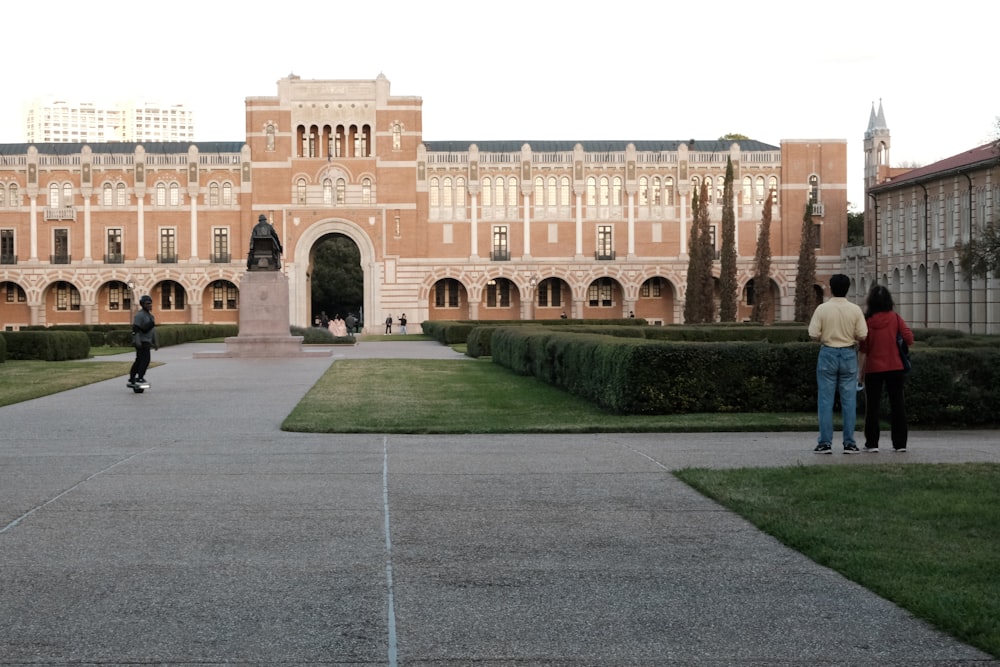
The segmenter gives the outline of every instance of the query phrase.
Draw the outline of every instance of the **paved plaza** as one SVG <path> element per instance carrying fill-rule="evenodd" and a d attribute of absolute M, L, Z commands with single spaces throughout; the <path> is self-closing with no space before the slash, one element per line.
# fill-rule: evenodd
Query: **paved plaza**
<path fill-rule="evenodd" d="M 447 358 L 469 362 L 445 346 L 422 342 L 365 342 L 353 348 L 335 348 L 330 358 L 260 359 L 194 359 L 194 352 L 224 347 L 195 343 L 156 351 L 148 391 L 139 396 L 126 389 L 123 377 L 0 409 L 0 665 L 118 665 L 265 666 L 318 665 L 445 667 L 660 665 L 999 665 L 1000 661 L 946 636 L 880 597 L 794 552 L 677 480 L 670 471 L 689 466 L 869 465 L 873 463 L 1000 461 L 998 432 L 913 432 L 908 454 L 814 456 L 814 433 L 522 435 L 332 435 L 281 432 L 280 423 L 330 365 L 345 357 Z"/>

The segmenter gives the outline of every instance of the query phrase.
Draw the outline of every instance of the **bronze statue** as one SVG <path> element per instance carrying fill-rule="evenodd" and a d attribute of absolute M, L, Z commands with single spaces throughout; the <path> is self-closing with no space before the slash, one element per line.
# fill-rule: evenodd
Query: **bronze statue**
<path fill-rule="evenodd" d="M 251 233 L 250 244 L 247 262 L 247 271 L 261 271 L 268 270 L 275 271 L 280 269 L 280 257 L 283 249 L 276 231 L 268 221 L 266 216 L 261 214 Z"/>

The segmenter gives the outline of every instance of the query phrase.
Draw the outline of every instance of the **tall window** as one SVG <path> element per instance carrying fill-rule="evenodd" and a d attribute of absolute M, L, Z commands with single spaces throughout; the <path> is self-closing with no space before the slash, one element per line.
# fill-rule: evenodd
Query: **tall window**
<path fill-rule="evenodd" d="M 453 199 L 452 180 L 450 177 L 445 177 L 442 182 L 441 201 L 441 205 L 446 208 L 451 208 L 453 204 L 452 197 Z"/>
<path fill-rule="evenodd" d="M 338 178 L 336 182 L 336 201 L 338 205 L 344 205 L 346 202 L 346 180 L 342 178 Z"/>
<path fill-rule="evenodd" d="M 518 203 L 518 181 L 515 177 L 511 177 L 508 179 L 507 208 L 516 208 Z"/>
<path fill-rule="evenodd" d="M 563 176 L 560 181 L 560 205 L 569 205 L 570 201 L 570 178 Z"/>
<path fill-rule="evenodd" d="M 105 260 L 108 263 L 119 263 L 123 262 L 122 236 L 122 228 L 107 228 L 107 243 L 106 250 L 107 254 Z"/>
<path fill-rule="evenodd" d="M 599 225 L 597 229 L 597 259 L 615 259 L 613 243 L 612 225 Z"/>
<path fill-rule="evenodd" d="M 13 229 L 2 229 L 0 232 L 0 263 L 5 264 L 11 264 L 16 263 L 15 240 Z"/>
<path fill-rule="evenodd" d="M 52 208 L 58 208 L 60 205 L 60 190 L 59 185 L 55 183 L 51 183 L 49 187 L 48 206 Z"/>
<path fill-rule="evenodd" d="M 102 206 L 109 207 L 113 206 L 114 200 L 113 186 L 109 183 L 105 183 L 102 188 L 102 196 L 101 200 Z"/>
<path fill-rule="evenodd" d="M 362 206 L 370 206 L 372 203 L 372 181 L 368 178 L 364 178 L 362 181 Z"/>
<path fill-rule="evenodd" d="M 457 280 L 449 278 L 445 278 L 437 282 L 435 286 L 435 307 L 442 308 L 446 307 L 455 308 L 459 307 L 459 284 Z"/>
<path fill-rule="evenodd" d="M 67 310 L 76 311 L 80 310 L 80 294 L 76 287 L 69 283 L 62 281 L 56 282 L 56 309 L 60 311 L 65 311 Z"/>
<path fill-rule="evenodd" d="M 213 248 L 212 261 L 225 263 L 230 261 L 228 228 L 222 227 L 217 227 L 213 229 Z"/>
<path fill-rule="evenodd" d="M 503 225 L 493 226 L 491 259 L 505 261 L 510 259 L 510 253 L 508 243 L 508 227 Z"/>
<path fill-rule="evenodd" d="M 161 282 L 160 289 L 161 302 L 160 307 L 161 310 L 182 310 L 185 306 L 185 292 L 182 286 L 177 282 L 170 280 Z"/>
<path fill-rule="evenodd" d="M 673 206 L 675 201 L 674 186 L 674 181 L 672 177 L 665 178 L 663 183 L 664 201 L 665 205 L 669 206 Z"/>
<path fill-rule="evenodd" d="M 69 229 L 55 229 L 53 232 L 53 256 L 51 260 L 52 263 L 67 264 L 71 261 L 69 250 Z"/>
<path fill-rule="evenodd" d="M 5 296 L 6 302 L 11 303 L 17 302 L 22 303 L 26 303 L 26 294 L 23 288 L 12 282 L 5 282 Z"/>
<path fill-rule="evenodd" d="M 306 203 L 306 183 L 305 179 L 301 178 L 296 181 L 296 203 L 302 205 Z"/>
<path fill-rule="evenodd" d="M 235 285 L 228 281 L 222 280 L 212 282 L 212 288 L 213 310 L 231 310 L 237 308 L 237 289 Z"/>
<path fill-rule="evenodd" d="M 175 228 L 160 228 L 160 247 L 158 261 L 162 263 L 172 263 L 177 261 L 176 232 Z"/>
<path fill-rule="evenodd" d="M 401 124 L 395 122 L 392 127 L 392 150 L 401 150 L 401 137 L 402 131 Z"/>
<path fill-rule="evenodd" d="M 128 287 L 125 283 L 118 281 L 113 281 L 109 283 L 108 292 L 108 310 L 131 310 L 131 293 Z"/>
<path fill-rule="evenodd" d="M 487 283 L 486 302 L 487 307 L 498 307 L 505 308 L 510 306 L 511 286 L 510 281 L 504 278 L 492 279 Z"/>
<path fill-rule="evenodd" d="M 166 205 L 166 185 L 163 183 L 158 183 L 156 187 L 156 206 L 161 207 Z"/>
<path fill-rule="evenodd" d="M 482 180 L 482 205 L 484 208 L 488 208 L 492 207 L 492 180 L 488 177 Z"/>
<path fill-rule="evenodd" d="M 232 184 L 228 182 L 222 184 L 222 204 L 225 206 L 231 206 L 233 202 L 233 195 Z"/>
<path fill-rule="evenodd" d="M 538 286 L 537 291 L 537 298 L 538 306 L 543 307 L 561 307 L 561 283 L 559 279 L 555 278 L 544 279 Z"/>
<path fill-rule="evenodd" d="M 586 196 L 585 204 L 589 207 L 597 205 L 597 183 L 596 178 L 591 176 L 587 178 L 586 185 Z"/>
<path fill-rule="evenodd" d="M 771 176 L 768 180 L 768 187 L 772 200 L 772 204 L 777 206 L 778 202 L 778 186 L 777 177 Z"/>
<path fill-rule="evenodd" d="M 331 205 L 334 203 L 333 198 L 333 184 L 332 180 L 328 179 L 324 179 L 322 187 L 323 187 L 323 203 L 326 205 Z"/>
<path fill-rule="evenodd" d="M 817 175 L 814 174 L 809 177 L 809 203 L 814 204 L 818 203 L 819 180 Z"/>
<path fill-rule="evenodd" d="M 752 200 L 752 178 L 749 176 L 744 176 L 742 180 L 742 200 L 743 204 L 749 204 Z"/>
<path fill-rule="evenodd" d="M 609 307 L 612 305 L 613 283 L 610 278 L 600 278 L 589 285 L 588 290 L 588 302 L 590 306 L 596 306 Z"/>
<path fill-rule="evenodd" d="M 116 200 L 115 205 L 119 207 L 125 207 L 127 204 L 127 194 L 126 187 L 124 183 L 118 183 L 116 186 Z"/>
<path fill-rule="evenodd" d="M 169 187 L 169 202 L 170 206 L 180 206 L 180 188 L 178 183 L 171 183 Z"/>
<path fill-rule="evenodd" d="M 268 123 L 266 127 L 266 150 L 271 151 L 275 150 L 275 127 L 273 123 Z"/>

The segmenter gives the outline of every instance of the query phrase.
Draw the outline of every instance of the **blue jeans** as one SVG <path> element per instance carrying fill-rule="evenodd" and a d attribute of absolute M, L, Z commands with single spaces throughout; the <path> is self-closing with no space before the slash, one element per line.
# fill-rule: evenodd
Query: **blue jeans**
<path fill-rule="evenodd" d="M 833 412 L 835 395 L 839 390 L 843 419 L 843 441 L 844 445 L 855 444 L 854 434 L 856 419 L 858 368 L 857 353 L 853 347 L 837 348 L 822 346 L 819 353 L 816 371 L 818 398 L 819 443 L 832 444 L 833 434 Z"/>

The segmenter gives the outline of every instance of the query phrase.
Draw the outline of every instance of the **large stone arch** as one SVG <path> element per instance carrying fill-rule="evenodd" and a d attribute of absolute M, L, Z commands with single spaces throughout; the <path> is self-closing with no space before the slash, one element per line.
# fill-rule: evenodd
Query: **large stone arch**
<path fill-rule="evenodd" d="M 316 243 L 325 236 L 332 234 L 340 234 L 352 240 L 359 249 L 360 261 L 363 273 L 363 304 L 365 325 L 372 323 L 372 316 L 380 310 L 381 263 L 376 261 L 375 248 L 369 236 L 359 225 L 345 220 L 332 218 L 315 222 L 305 229 L 299 237 L 292 252 L 285 255 L 295 257 L 295 261 L 284 263 L 289 279 L 289 310 L 290 324 L 307 328 L 311 323 L 309 308 L 309 278 L 308 274 L 311 250 Z"/>

